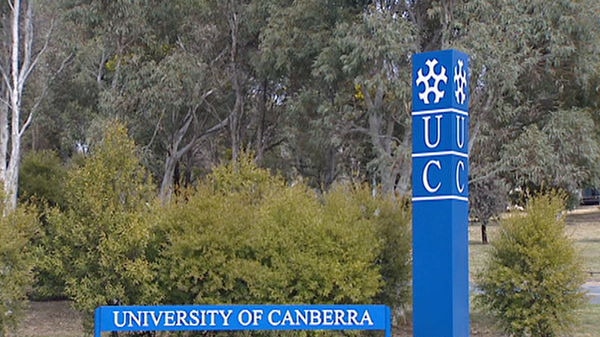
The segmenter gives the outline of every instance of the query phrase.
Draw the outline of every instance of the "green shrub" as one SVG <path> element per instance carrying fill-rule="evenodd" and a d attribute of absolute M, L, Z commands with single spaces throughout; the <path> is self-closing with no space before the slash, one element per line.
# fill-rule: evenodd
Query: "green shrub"
<path fill-rule="evenodd" d="M 529 200 L 524 215 L 515 215 L 502 221 L 498 238 L 492 242 L 492 249 L 485 266 L 481 273 L 477 275 L 477 285 L 480 292 L 476 298 L 477 303 L 490 312 L 496 319 L 501 329 L 509 335 L 549 337 L 558 336 L 572 326 L 576 309 L 583 303 L 584 295 L 581 289 L 584 277 L 580 260 L 572 242 L 565 233 L 564 199 L 555 194 L 539 196 Z"/>
<path fill-rule="evenodd" d="M 406 309 L 410 303 L 411 293 L 411 255 L 412 239 L 410 231 L 412 221 L 409 203 L 392 195 L 380 194 L 374 197 L 369 186 L 336 185 L 325 196 L 324 206 L 328 212 L 337 212 L 344 210 L 354 217 L 345 221 L 361 221 L 374 228 L 379 244 L 378 255 L 376 260 L 383 283 L 379 293 L 375 298 L 376 302 L 386 304 L 394 309 L 394 312 L 400 312 Z M 339 207 L 340 201 L 346 203 L 346 207 Z"/>
<path fill-rule="evenodd" d="M 64 184 L 66 176 L 66 169 L 57 154 L 51 151 L 31 151 L 26 154 L 23 159 L 20 171 L 19 186 L 19 198 L 22 202 L 37 201 L 47 203 L 52 206 L 57 206 L 62 207 L 64 204 Z"/>
<path fill-rule="evenodd" d="M 29 207 L 19 206 L 16 210 L 6 215 L 0 216 L 0 336 L 5 336 L 8 330 L 15 328 L 17 322 L 22 316 L 28 293 L 31 289 L 34 279 L 33 269 L 35 265 L 36 255 L 32 241 L 39 229 L 39 224 L 37 218 L 37 211 Z"/>
<path fill-rule="evenodd" d="M 67 170 L 56 153 L 52 151 L 32 151 L 24 155 L 20 171 L 19 186 L 19 198 L 21 203 L 34 203 L 41 212 L 41 233 L 40 238 L 42 245 L 46 242 L 52 242 L 52 238 L 45 232 L 49 229 L 44 223 L 45 219 L 43 215 L 48 206 L 61 208 L 65 207 L 65 185 Z M 48 257 L 41 255 L 36 266 L 36 283 L 29 295 L 31 300 L 64 298 L 64 282 L 52 272 L 53 266 L 48 264 Z"/>
<path fill-rule="evenodd" d="M 150 255 L 154 253 L 154 233 L 151 216 L 151 205 L 155 196 L 153 187 L 147 180 L 147 174 L 141 166 L 136 154 L 136 148 L 123 127 L 117 124 L 108 129 L 102 142 L 93 148 L 90 156 L 86 158 L 79 167 L 75 167 L 68 172 L 65 194 L 68 206 L 66 210 L 52 209 L 47 216 L 48 227 L 45 247 L 47 255 L 46 265 L 49 271 L 65 281 L 67 295 L 74 300 L 76 308 L 90 315 L 97 306 L 111 304 L 149 304 L 161 302 L 155 279 L 154 266 Z"/>
<path fill-rule="evenodd" d="M 162 209 L 159 222 L 164 242 L 160 263 L 161 288 L 165 290 L 165 303 L 372 303 L 379 300 L 387 276 L 382 277 L 383 262 L 392 260 L 391 247 L 390 241 L 385 240 L 379 235 L 390 234 L 391 219 L 399 219 L 392 211 L 402 212 L 402 208 L 384 204 L 378 212 L 375 199 L 365 198 L 369 192 L 337 189 L 321 197 L 302 183 L 287 187 L 282 180 L 253 165 L 248 159 L 244 158 L 238 163 L 217 168 L 207 181 Z M 405 266 L 409 260 L 408 255 L 393 261 Z M 401 285 L 406 287 L 408 275 L 393 278 L 402 280 Z"/>

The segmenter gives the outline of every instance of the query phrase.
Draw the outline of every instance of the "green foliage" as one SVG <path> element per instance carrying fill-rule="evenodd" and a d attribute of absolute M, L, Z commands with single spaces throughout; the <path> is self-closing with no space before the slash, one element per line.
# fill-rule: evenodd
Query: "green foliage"
<path fill-rule="evenodd" d="M 0 336 L 4 336 L 8 330 L 15 328 L 17 322 L 23 315 L 23 310 L 27 299 L 27 295 L 34 281 L 34 274 L 33 270 L 36 260 L 36 253 L 33 247 L 32 242 L 39 230 L 39 224 L 37 216 L 37 211 L 30 207 L 22 206 L 6 215 L 0 217 Z"/>
<path fill-rule="evenodd" d="M 351 187 L 347 185 L 337 185 L 325 195 L 325 206 L 327 210 L 335 212 L 344 211 L 355 216 L 354 221 L 362 221 L 375 229 L 379 244 L 378 255 L 376 260 L 383 282 L 382 287 L 375 298 L 377 303 L 385 303 L 399 312 L 405 309 L 410 302 L 411 265 L 411 257 L 412 239 L 410 231 L 412 219 L 408 200 L 400 199 L 388 194 L 383 194 L 373 197 L 371 190 L 367 185 Z M 346 207 L 340 207 L 339 203 L 344 203 Z M 348 222 L 353 220 L 348 218 Z"/>
<path fill-rule="evenodd" d="M 23 159 L 21 166 L 20 173 L 19 197 L 21 201 L 37 201 L 46 202 L 53 206 L 63 206 L 65 202 L 64 199 L 64 187 L 66 176 L 66 170 L 60 159 L 55 152 L 49 151 L 33 151 L 26 154 Z"/>
<path fill-rule="evenodd" d="M 384 289 L 384 281 L 395 282 L 405 287 L 408 276 L 408 248 L 406 226 L 402 226 L 405 235 L 398 239 L 404 243 L 402 247 L 391 247 L 396 239 L 383 240 L 381 236 L 390 234 L 390 219 L 402 219 L 402 209 L 385 203 L 379 212 L 375 206 L 378 202 L 368 199 L 368 190 L 355 191 L 343 188 L 336 189 L 320 197 L 302 183 L 289 187 L 265 170 L 258 168 L 245 156 L 239 163 L 219 167 L 207 180 L 178 200 L 166 206 L 159 217 L 163 245 L 160 263 L 160 279 L 167 303 L 370 303 L 378 299 Z M 392 262 L 405 267 L 397 276 L 390 271 Z M 399 253 L 395 255 L 392 249 L 397 249 Z"/>
<path fill-rule="evenodd" d="M 68 207 L 65 211 L 53 209 L 48 212 L 47 218 L 48 226 L 45 246 L 47 259 L 44 263 L 50 272 L 65 280 L 67 295 L 73 299 L 77 308 L 90 314 L 97 306 L 116 303 L 131 304 L 156 303 L 161 299 L 154 280 L 153 265 L 149 257 L 152 251 L 153 235 L 150 214 L 150 205 L 154 192 L 136 155 L 136 148 L 123 127 L 116 123 L 107 129 L 103 141 L 92 149 L 92 154 L 84 160 L 80 167 L 76 167 L 68 172 L 66 195 Z"/>
<path fill-rule="evenodd" d="M 496 319 L 502 330 L 511 335 L 548 337 L 559 336 L 565 331 L 571 328 L 576 310 L 583 304 L 584 296 L 580 288 L 585 279 L 578 255 L 572 242 L 565 233 L 564 200 L 559 194 L 550 194 L 536 197 L 530 200 L 523 215 L 515 215 L 502 221 L 498 238 L 492 242 L 492 249 L 485 267 L 477 276 L 477 286 L 481 291 L 476 298 L 477 303 L 490 312 Z"/>

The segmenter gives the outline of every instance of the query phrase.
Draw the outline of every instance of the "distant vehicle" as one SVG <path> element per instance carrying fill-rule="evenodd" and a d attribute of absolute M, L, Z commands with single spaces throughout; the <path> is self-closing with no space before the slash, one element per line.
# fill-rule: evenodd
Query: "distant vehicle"
<path fill-rule="evenodd" d="M 594 187 L 590 187 L 580 190 L 579 195 L 580 204 L 583 205 L 600 205 L 600 190 Z"/>

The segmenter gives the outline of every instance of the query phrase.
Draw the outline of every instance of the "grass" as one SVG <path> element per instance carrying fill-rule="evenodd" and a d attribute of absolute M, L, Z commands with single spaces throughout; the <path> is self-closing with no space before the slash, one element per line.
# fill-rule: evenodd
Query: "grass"
<path fill-rule="evenodd" d="M 577 325 L 573 337 L 596 337 L 600 336 L 600 305 L 596 304 L 590 304 L 583 308 L 578 311 L 579 321 Z"/>

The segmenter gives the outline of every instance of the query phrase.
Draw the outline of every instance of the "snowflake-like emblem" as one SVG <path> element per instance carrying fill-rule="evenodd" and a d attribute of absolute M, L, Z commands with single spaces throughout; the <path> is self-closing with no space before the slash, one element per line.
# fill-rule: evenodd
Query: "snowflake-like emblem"
<path fill-rule="evenodd" d="M 427 75 L 423 75 L 423 69 L 419 69 L 418 72 L 416 82 L 417 85 L 424 84 L 424 91 L 418 94 L 419 98 L 426 104 L 430 104 L 429 98 L 429 94 L 433 93 L 435 97 L 434 99 L 434 103 L 438 103 L 444 96 L 445 92 L 438 89 L 440 82 L 447 83 L 448 79 L 446 75 L 446 71 L 445 67 L 441 67 L 440 73 L 435 73 L 435 67 L 438 63 L 438 59 L 430 59 L 425 62 L 428 68 L 428 72 Z"/>
<path fill-rule="evenodd" d="M 461 60 L 458 60 L 458 65 L 454 67 L 454 81 L 456 85 L 455 95 L 456 101 L 460 104 L 464 104 L 466 97 L 466 93 L 465 91 L 467 83 L 466 72 L 463 67 L 465 63 Z"/>

